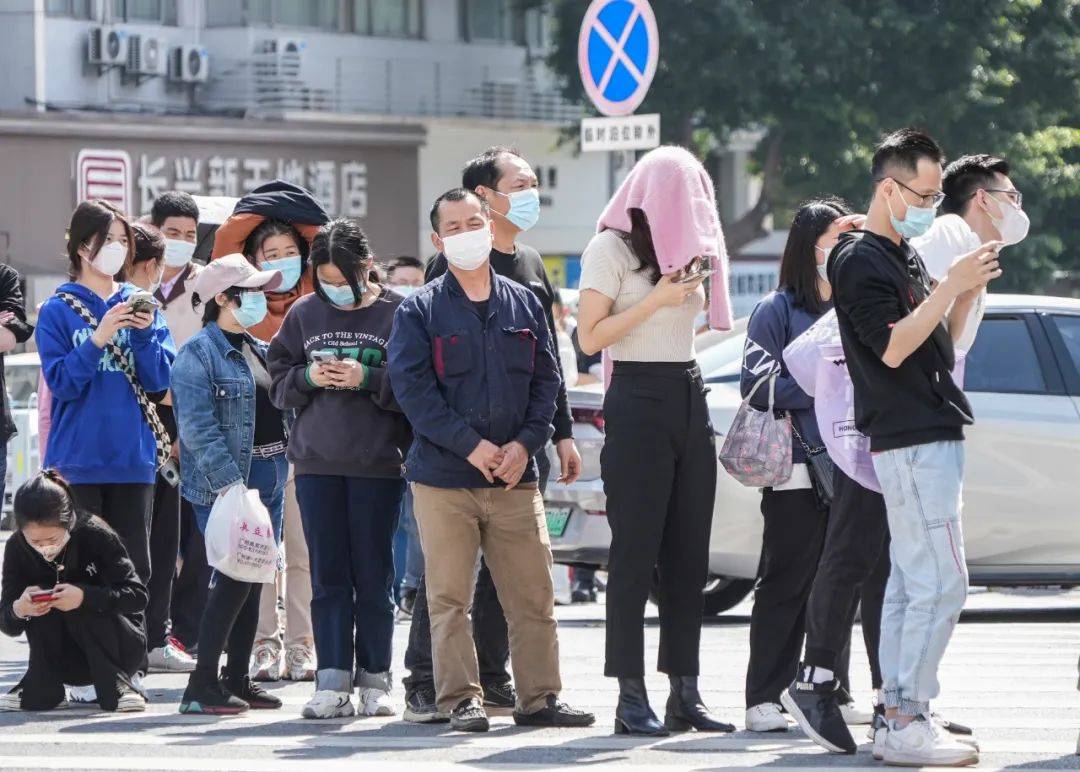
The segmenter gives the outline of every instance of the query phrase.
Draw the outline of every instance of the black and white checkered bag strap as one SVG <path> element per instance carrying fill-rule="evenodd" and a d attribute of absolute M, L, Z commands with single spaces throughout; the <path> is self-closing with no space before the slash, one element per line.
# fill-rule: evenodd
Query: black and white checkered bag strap
<path fill-rule="evenodd" d="M 170 459 L 171 443 L 167 432 L 158 415 L 153 403 L 139 382 L 133 367 L 120 347 L 112 341 L 108 341 L 105 348 L 121 369 L 131 386 L 144 417 L 152 431 L 156 446 L 156 468 L 160 469 Z M 97 329 L 99 321 L 82 303 L 76 296 L 68 293 L 58 293 L 59 297 L 93 330 Z"/>

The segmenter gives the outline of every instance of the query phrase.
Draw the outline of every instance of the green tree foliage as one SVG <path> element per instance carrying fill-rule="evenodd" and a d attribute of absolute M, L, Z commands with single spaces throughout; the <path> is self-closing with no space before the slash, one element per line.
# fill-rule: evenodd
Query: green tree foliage
<path fill-rule="evenodd" d="M 1045 286 L 1054 268 L 1080 271 L 1080 33 L 1080 0 L 652 0 L 661 36 L 661 62 L 641 112 L 660 112 L 665 141 L 680 143 L 705 156 L 735 129 L 756 128 L 765 132 L 755 160 L 764 182 L 761 201 L 739 221 L 724 224 L 729 243 L 737 247 L 760 235 L 770 213 L 781 226 L 800 199 L 823 193 L 842 195 L 860 207 L 867 200 L 869 155 L 881 134 L 904 125 L 921 126 L 938 138 L 950 157 L 985 151 L 1009 158 L 1033 223 L 1031 239 L 1010 252 L 1003 287 L 1031 290 Z M 550 64 L 561 78 L 567 98 L 585 99 L 577 70 L 577 38 L 587 0 L 552 0 L 557 30 Z"/>

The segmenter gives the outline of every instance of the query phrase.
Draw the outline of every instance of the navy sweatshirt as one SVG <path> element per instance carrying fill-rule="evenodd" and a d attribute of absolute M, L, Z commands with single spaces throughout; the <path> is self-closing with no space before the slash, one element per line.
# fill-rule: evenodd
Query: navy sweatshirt
<path fill-rule="evenodd" d="M 787 288 L 771 292 L 757 304 L 749 320 L 741 374 L 740 389 L 744 398 L 763 375 L 779 367 L 780 373 L 776 380 L 774 408 L 789 412 L 796 427 L 809 447 L 820 447 L 822 443 L 813 410 L 814 399 L 803 391 L 789 373 L 783 360 L 783 352 L 786 346 L 818 320 L 827 307 L 819 314 L 794 305 L 794 295 Z M 768 408 L 769 390 L 767 382 L 757 390 L 750 404 L 763 411 Z M 799 441 L 793 436 L 793 463 L 806 463 L 806 455 Z"/>

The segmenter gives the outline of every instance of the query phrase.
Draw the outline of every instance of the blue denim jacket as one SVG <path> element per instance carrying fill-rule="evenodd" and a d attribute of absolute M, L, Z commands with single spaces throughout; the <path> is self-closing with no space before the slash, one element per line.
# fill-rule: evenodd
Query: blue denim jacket
<path fill-rule="evenodd" d="M 241 352 L 232 346 L 216 323 L 210 323 L 180 349 L 171 373 L 171 386 L 180 442 L 181 494 L 194 504 L 211 505 L 220 491 L 237 482 L 246 482 L 250 470 L 255 426 L 256 392 L 254 377 Z M 268 345 L 248 335 L 247 339 L 264 359 Z"/>
<path fill-rule="evenodd" d="M 406 460 L 405 479 L 439 488 L 483 488 L 492 486 L 466 459 L 483 439 L 500 446 L 516 440 L 525 447 L 531 459 L 521 482 L 537 481 L 536 456 L 551 436 L 551 424 L 561 380 L 543 310 L 532 291 L 491 272 L 492 288 L 484 319 L 470 301 L 451 271 L 425 285 L 398 307 L 388 347 L 389 373 L 394 394 L 414 430 L 414 440 Z"/>

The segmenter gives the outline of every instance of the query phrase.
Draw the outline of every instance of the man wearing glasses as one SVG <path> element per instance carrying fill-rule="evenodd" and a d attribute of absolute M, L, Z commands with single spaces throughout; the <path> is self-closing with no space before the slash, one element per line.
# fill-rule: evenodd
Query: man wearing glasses
<path fill-rule="evenodd" d="M 842 234 L 826 265 L 847 364 L 853 382 L 856 429 L 868 437 L 886 509 L 892 563 L 882 615 L 880 660 L 887 725 L 875 736 L 875 753 L 892 765 L 959 766 L 976 763 L 979 751 L 972 745 L 952 738 L 931 718 L 930 701 L 939 695 L 937 671 L 966 598 L 967 576 L 960 522 L 960 495 L 963 473 L 963 427 L 973 422 L 969 403 L 950 375 L 955 363 L 954 345 L 963 333 L 971 307 L 987 283 L 1001 274 L 997 254 L 1001 241 L 989 241 L 953 263 L 940 282 L 933 284 L 923 262 L 908 242 L 929 231 L 942 200 L 942 150 L 932 138 L 916 130 L 904 129 L 887 136 L 877 148 L 872 161 L 873 196 L 863 229 Z M 780 697 L 784 705 L 814 741 L 833 752 L 855 753 L 855 745 L 840 713 L 833 665 L 816 660 L 808 637 L 807 658 L 794 684 Z"/>
<path fill-rule="evenodd" d="M 942 180 L 942 189 L 945 195 L 937 217 L 926 235 L 912 240 L 911 244 L 922 258 L 930 275 L 936 280 L 942 280 L 955 260 L 991 240 L 1000 240 L 1003 246 L 1015 245 L 1026 237 L 1030 223 L 1022 207 L 1023 197 L 1009 178 L 1010 168 L 1006 160 L 990 155 L 981 154 L 962 157 L 947 165 Z M 973 304 L 962 335 L 957 341 L 957 348 L 969 352 L 985 310 L 985 287 Z"/>

